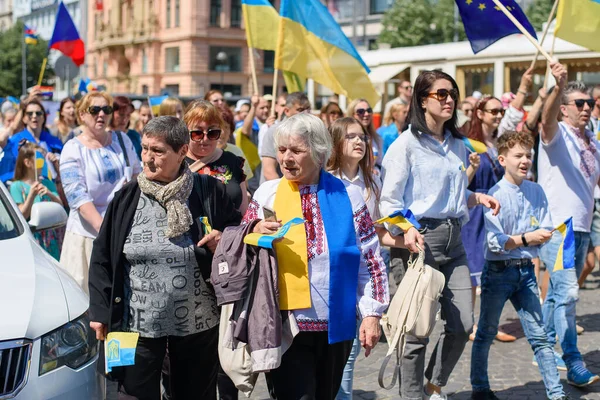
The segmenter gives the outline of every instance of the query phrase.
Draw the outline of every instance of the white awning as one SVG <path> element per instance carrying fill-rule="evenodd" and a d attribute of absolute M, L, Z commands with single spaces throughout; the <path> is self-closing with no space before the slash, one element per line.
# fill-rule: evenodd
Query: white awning
<path fill-rule="evenodd" d="M 391 79 L 395 76 L 403 71 L 411 65 L 407 63 L 402 63 L 400 64 L 396 64 L 382 65 L 372 68 L 369 74 L 369 78 L 374 85 L 383 84 Z"/>

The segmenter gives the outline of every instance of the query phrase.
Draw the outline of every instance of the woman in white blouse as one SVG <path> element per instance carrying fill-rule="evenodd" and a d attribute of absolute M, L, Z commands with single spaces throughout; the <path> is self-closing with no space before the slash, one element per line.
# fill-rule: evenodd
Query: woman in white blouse
<path fill-rule="evenodd" d="M 290 229 L 283 240 L 275 244 L 279 270 L 280 306 L 281 310 L 292 310 L 300 331 L 282 358 L 280 367 L 270 372 L 271 381 L 277 398 L 305 398 L 334 399 L 339 389 L 343 371 L 356 335 L 357 307 L 360 313 L 360 339 L 367 356 L 380 338 L 379 319 L 387 307 L 389 299 L 385 266 L 380 255 L 379 242 L 368 210 L 361 193 L 356 187 L 348 187 L 323 169 L 332 152 L 331 138 L 323 122 L 313 115 L 302 113 L 289 118 L 278 126 L 274 138 L 278 150 L 277 157 L 284 178 L 266 182 L 257 190 L 244 218 L 245 223 L 255 223 L 254 232 L 270 234 L 292 219 L 299 218 L 300 223 Z M 265 221 L 265 210 L 274 210 L 277 221 Z"/>
<path fill-rule="evenodd" d="M 106 210 L 115 193 L 127 182 L 131 180 L 141 172 L 141 167 L 131 140 L 124 134 L 106 130 L 113 112 L 111 96 L 103 92 L 92 92 L 81 99 L 77 110 L 80 120 L 83 124 L 82 133 L 65 144 L 60 159 L 60 170 L 64 189 L 70 209 L 65 238 L 60 259 L 62 267 L 68 271 L 84 290 L 88 293 L 88 274 L 93 242 L 99 231 Z"/>
<path fill-rule="evenodd" d="M 428 383 L 423 394 L 423 378 L 427 340 L 408 337 L 401 369 L 401 396 L 407 399 L 421 399 L 425 394 L 432 400 L 446 399 L 441 391 L 462 353 L 473 326 L 473 319 L 470 276 L 465 251 L 461 237 L 461 227 L 469 218 L 468 208 L 481 204 L 498 213 L 500 206 L 494 198 L 482 193 L 473 193 L 467 190 L 468 181 L 466 175 L 467 149 L 456 127 L 456 108 L 459 95 L 457 85 L 453 78 L 446 73 L 437 71 L 423 71 L 416 80 L 408 117 L 410 127 L 394 141 L 383 160 L 383 183 L 380 207 L 382 215 L 389 215 L 397 211 L 410 209 L 420 223 L 421 231 L 413 227 L 404 232 L 404 243 L 411 252 L 418 252 L 417 243 L 425 250 L 425 262 L 445 275 L 446 283 L 440 300 L 445 327 L 436 345 L 425 373 Z M 390 226 L 389 231 L 396 236 L 402 232 L 398 227 Z"/>

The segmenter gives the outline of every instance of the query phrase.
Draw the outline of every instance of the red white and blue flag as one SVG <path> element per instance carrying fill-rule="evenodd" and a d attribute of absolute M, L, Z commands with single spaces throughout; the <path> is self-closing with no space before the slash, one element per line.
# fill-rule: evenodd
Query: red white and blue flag
<path fill-rule="evenodd" d="M 54 49 L 58 50 L 70 58 L 78 67 L 84 63 L 85 53 L 84 44 L 79 35 L 74 23 L 63 2 L 60 2 L 57 15 L 54 29 L 52 37 L 49 43 L 49 49 Z"/>

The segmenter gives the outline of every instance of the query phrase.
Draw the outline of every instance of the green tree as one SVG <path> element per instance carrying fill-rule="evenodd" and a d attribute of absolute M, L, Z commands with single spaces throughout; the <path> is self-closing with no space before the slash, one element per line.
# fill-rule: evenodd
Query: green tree
<path fill-rule="evenodd" d="M 24 26 L 22 22 L 19 22 L 0 35 L 0 96 L 20 96 L 22 93 L 22 49 L 24 37 Z M 48 42 L 38 38 L 38 43 L 35 45 L 27 45 L 26 59 L 27 69 L 26 73 L 27 83 L 27 88 L 36 85 L 43 60 L 47 55 Z M 47 86 L 54 77 L 54 71 L 47 65 L 42 84 Z"/>
<path fill-rule="evenodd" d="M 455 0 L 438 0 L 437 5 L 433 8 L 435 29 L 434 32 L 434 37 L 435 43 L 453 42 L 455 30 L 454 18 Z M 458 29 L 458 40 L 461 41 L 466 40 L 466 36 L 463 24 L 459 16 L 457 27 Z"/>
<path fill-rule="evenodd" d="M 538 32 L 543 30 L 543 24 L 545 24 L 552 9 L 555 0 L 534 0 L 531 6 L 526 10 L 526 14 L 528 18 L 532 25 Z"/>

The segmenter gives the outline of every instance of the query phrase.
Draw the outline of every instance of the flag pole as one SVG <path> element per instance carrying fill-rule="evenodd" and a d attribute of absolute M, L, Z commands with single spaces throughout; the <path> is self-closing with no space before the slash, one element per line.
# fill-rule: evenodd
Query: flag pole
<path fill-rule="evenodd" d="M 553 7 L 549 15 L 545 29 L 544 29 L 542 37 L 539 44 L 543 44 L 548 31 L 557 8 L 559 0 L 555 0 Z M 533 60 L 530 66 L 530 69 L 534 67 L 537 62 L 540 53 L 538 49 Z"/>
<path fill-rule="evenodd" d="M 278 75 L 279 71 L 278 69 L 274 69 L 273 86 L 272 95 L 273 97 L 270 115 L 273 116 L 275 115 L 275 106 L 277 102 L 277 93 Z"/>
<path fill-rule="evenodd" d="M 27 71 L 26 56 L 26 47 L 27 45 L 25 41 L 25 27 L 24 30 L 22 40 L 22 55 L 21 53 L 22 61 L 22 72 L 21 76 L 22 82 L 22 94 L 24 97 L 27 93 L 26 75 Z"/>
<path fill-rule="evenodd" d="M 37 84 L 37 86 L 41 86 L 44 74 L 46 67 L 47 62 L 47 58 L 46 56 L 43 60 L 42 66 L 40 72 Z"/>
<path fill-rule="evenodd" d="M 244 25 L 247 41 L 248 50 L 250 66 L 251 71 L 252 83 L 253 87 L 252 88 L 252 94 L 258 94 L 258 90 L 257 77 L 254 56 L 254 51 L 252 45 L 251 39 L 248 31 L 249 25 L 247 14 L 244 7 L 242 7 L 243 17 L 244 21 Z"/>
<path fill-rule="evenodd" d="M 493 0 L 494 4 L 512 21 L 519 30 L 536 48 L 548 61 L 548 62 L 553 63 L 554 61 L 550 55 L 542 48 L 535 38 L 531 36 L 531 35 L 515 17 L 506 8 L 499 0 Z"/>

